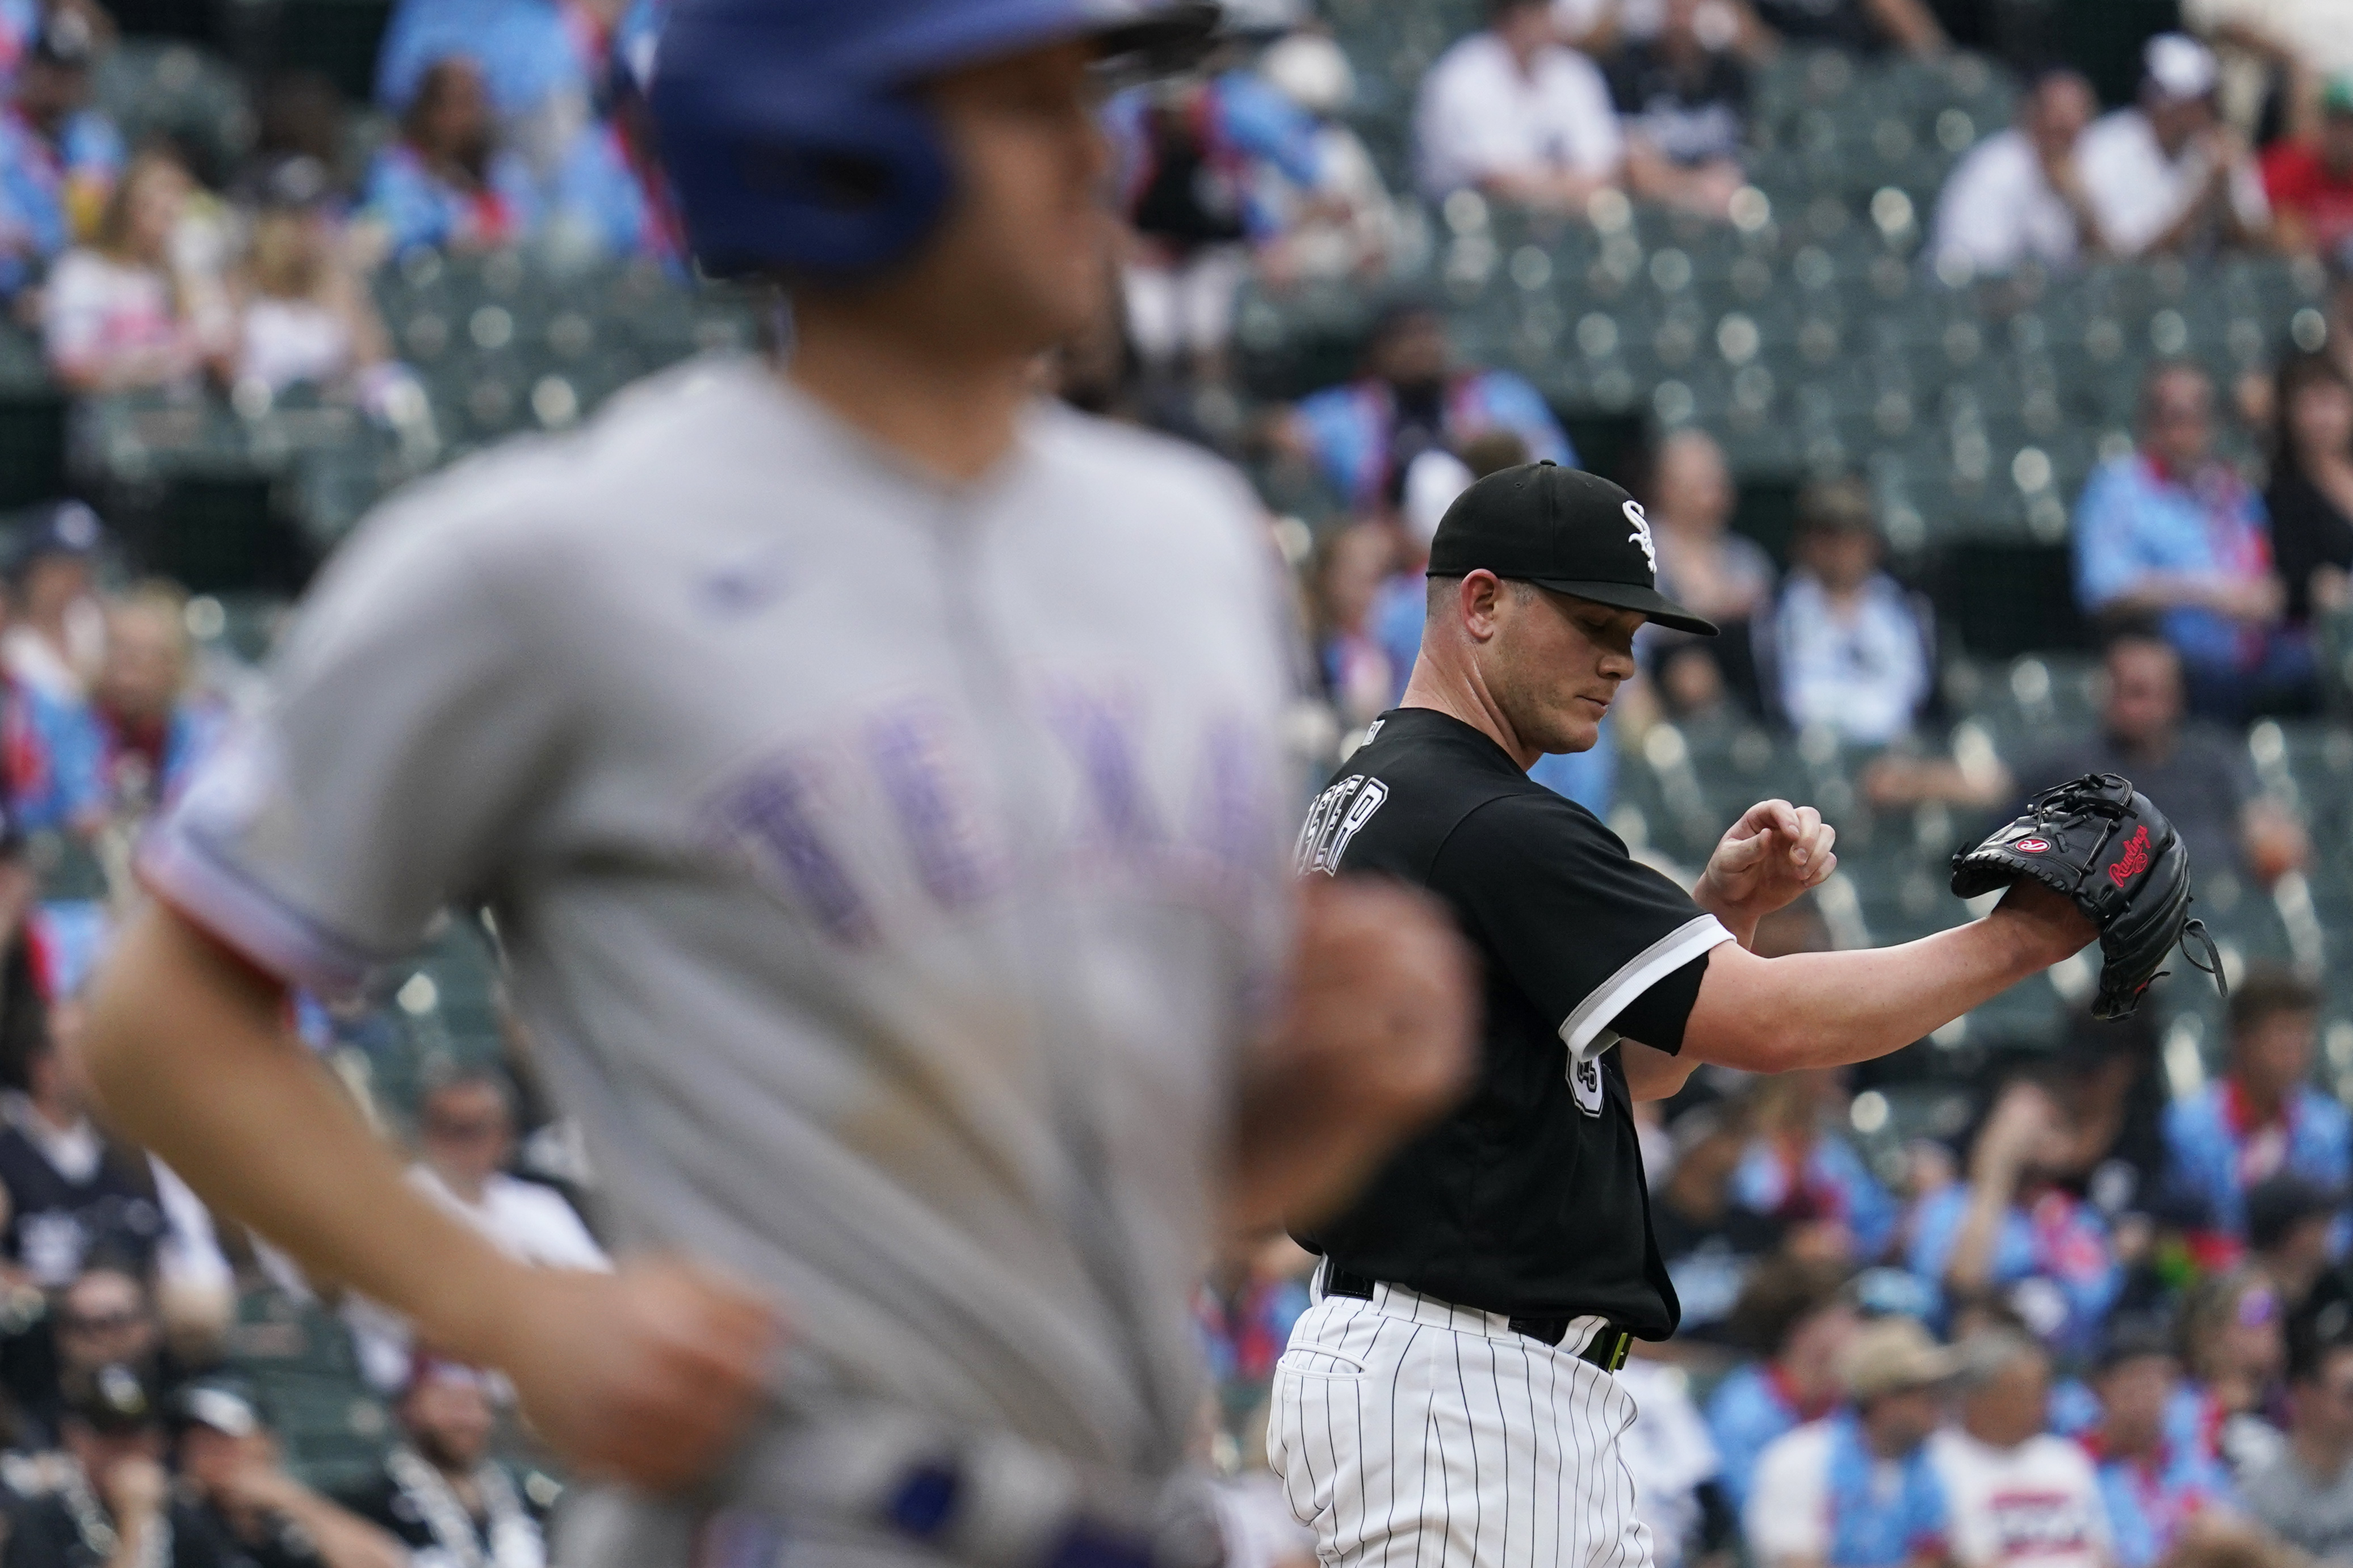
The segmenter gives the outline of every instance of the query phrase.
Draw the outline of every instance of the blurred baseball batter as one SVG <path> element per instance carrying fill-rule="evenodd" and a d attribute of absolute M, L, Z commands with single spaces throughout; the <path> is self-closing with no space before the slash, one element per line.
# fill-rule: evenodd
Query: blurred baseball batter
<path fill-rule="evenodd" d="M 635 389 L 577 437 L 513 446 L 405 493 L 330 566 L 284 647 L 269 712 L 199 780 L 141 861 L 158 902 L 127 931 L 98 998 L 91 1061 L 111 1114 L 219 1205 L 416 1322 L 427 1341 L 510 1374 L 542 1432 L 585 1470 L 655 1494 L 702 1483 L 776 1403 L 860 1396 L 1150 1479 L 1179 1465 L 1198 1395 L 1186 1300 L 1213 1228 L 1334 1196 L 1450 1084 L 1465 1056 L 1466 969 L 1442 923 L 1398 891 L 1299 898 L 1286 868 L 1293 792 L 1277 735 L 1292 670 L 1278 574 L 1246 489 L 1208 458 L 1034 401 L 1034 361 L 1102 306 L 1111 235 L 1093 109 L 1106 62 L 1166 57 L 1206 37 L 1212 9 L 1105 0 L 679 0 L 659 48 L 653 100 L 694 247 L 712 273 L 776 276 L 791 289 L 795 345 L 787 361 L 696 363 Z M 521 1268 L 418 1196 L 279 1023 L 283 986 L 362 993 L 453 903 L 491 909 L 560 1094 L 586 1126 L 625 1268 L 610 1278 Z M 901 1541 L 792 1521 L 859 1562 L 920 1554 Z"/>

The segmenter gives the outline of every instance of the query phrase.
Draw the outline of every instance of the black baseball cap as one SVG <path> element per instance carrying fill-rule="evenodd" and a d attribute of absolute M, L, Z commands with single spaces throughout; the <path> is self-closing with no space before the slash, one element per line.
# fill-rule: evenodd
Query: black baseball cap
<path fill-rule="evenodd" d="M 1659 626 L 1702 636 L 1715 636 L 1719 628 L 1658 593 L 1654 543 L 1644 510 L 1622 488 L 1599 476 L 1544 461 L 1503 469 L 1473 483 L 1449 507 L 1433 538 L 1428 571 L 1434 577 L 1461 576 L 1477 570 L 1620 608 L 1637 610 Z"/>

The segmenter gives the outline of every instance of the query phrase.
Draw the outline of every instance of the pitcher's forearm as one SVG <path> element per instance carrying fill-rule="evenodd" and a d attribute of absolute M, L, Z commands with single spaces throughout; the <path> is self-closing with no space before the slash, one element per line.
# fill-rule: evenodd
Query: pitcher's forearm
<path fill-rule="evenodd" d="M 503 1278 L 516 1268 L 476 1232 L 419 1194 L 328 1075 L 280 1025 L 278 994 L 169 911 L 150 908 L 126 929 L 94 996 L 87 1048 L 90 1075 L 110 1123 L 161 1157 L 210 1203 L 268 1236 L 316 1274 L 348 1284 L 415 1320 L 427 1338 L 472 1360 L 495 1361 L 495 1301 Z"/>
<path fill-rule="evenodd" d="M 2050 942 L 2022 921 L 2000 912 L 1965 926 L 1891 948 L 1790 955 L 1766 961 L 1729 944 L 1715 950 L 1685 1033 L 1685 1054 L 1746 1070 L 1767 1072 L 1843 1065 L 1878 1058 L 1917 1040 L 2051 963 Z"/>

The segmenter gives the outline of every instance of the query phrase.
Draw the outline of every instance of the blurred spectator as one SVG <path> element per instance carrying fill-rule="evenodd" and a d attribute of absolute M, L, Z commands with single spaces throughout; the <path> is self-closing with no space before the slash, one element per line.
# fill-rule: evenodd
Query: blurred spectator
<path fill-rule="evenodd" d="M 1286 441 L 1314 463 L 1353 510 L 1371 510 L 1414 458 L 1437 447 L 1463 450 L 1479 437 L 1500 430 L 1518 436 L 1530 459 L 1576 466 L 1577 457 L 1544 397 L 1524 379 L 1508 372 L 1462 368 L 1456 361 L 1444 316 L 1434 305 L 1408 301 L 1385 310 L 1368 331 L 1358 378 L 1312 395 L 1294 408 L 1285 428 Z"/>
<path fill-rule="evenodd" d="M 2240 1481 L 2263 1467 L 2279 1451 L 2283 1440 L 2270 1415 L 2286 1363 L 2286 1341 L 2280 1299 L 2265 1277 L 2252 1268 L 2236 1268 L 2206 1277 L 2195 1286 L 2181 1307 L 2183 1360 L 2189 1379 L 2168 1413 L 2168 1428 L 2221 1459 Z"/>
<path fill-rule="evenodd" d="M 2086 614 L 2111 622 L 2152 616 L 2182 657 L 2191 710 L 2201 715 L 2236 722 L 2259 705 L 2294 700 L 2310 689 L 2315 669 L 2307 638 L 2281 624 L 2285 597 L 2274 569 L 2263 502 L 2214 451 L 2213 384 L 2202 369 L 2188 362 L 2160 362 L 2143 379 L 2139 447 L 2098 467 L 2077 504 L 2074 527 L 2076 595 Z"/>
<path fill-rule="evenodd" d="M 2060 1182 L 2097 1208 L 2111 1226 L 2122 1260 L 2138 1262 L 2147 1253 L 2163 1195 L 2168 1161 L 2161 1123 L 2168 1095 L 2157 1068 L 2161 1049 L 2154 1021 L 2144 1012 L 2127 1019 L 2102 1021 L 2079 1005 L 2070 1009 L 2067 1030 L 2052 1068 L 2052 1085 L 2061 1101 L 2070 1109 L 2071 1144 L 2060 1162 Z"/>
<path fill-rule="evenodd" d="M 1751 1092 L 1752 1139 L 1732 1180 L 1735 1202 L 1793 1228 L 1809 1225 L 1835 1232 L 1823 1245 L 1835 1256 L 1864 1263 L 1879 1260 L 1894 1238 L 1898 1216 L 1896 1204 L 1870 1172 L 1843 1131 L 1849 1101 L 1841 1068 L 1795 1070 L 1762 1079 Z"/>
<path fill-rule="evenodd" d="M 1769 617 L 1756 627 L 1761 681 L 1769 698 L 1794 728 L 1822 724 L 1850 742 L 1878 745 L 1907 734 L 1933 691 L 1934 623 L 1924 601 L 1908 593 L 1880 569 L 1883 552 L 1868 489 L 1856 479 L 1811 482 L 1799 496 L 1791 571 Z"/>
<path fill-rule="evenodd" d="M 1245 1435 L 1239 1426 L 1262 1417 L 1262 1405 L 1293 1327 L 1310 1303 L 1308 1279 L 1317 1260 L 1284 1235 L 1272 1239 L 1234 1246 L 1212 1268 L 1196 1297 L 1195 1315 L 1217 1390 L 1221 1425 L 1235 1438 L 1238 1451 L 1263 1446 L 1263 1428 Z"/>
<path fill-rule="evenodd" d="M 2168 32 L 2150 39 L 2144 52 L 2144 79 L 2137 105 L 2113 111 L 2090 125 L 2077 148 L 2077 166 L 2105 249 L 2122 258 L 2210 250 L 2219 244 L 2258 244 L 2268 235 L 2270 214 L 2262 179 L 2242 141 L 2217 122 L 2214 98 L 2218 81 L 2215 58 L 2203 45 L 2184 35 Z"/>
<path fill-rule="evenodd" d="M 317 71 L 295 70 L 272 76 L 261 85 L 257 106 L 257 129 L 251 164 L 262 177 L 258 183 L 266 188 L 270 178 L 290 168 L 307 169 L 319 195 L 340 207 L 349 196 L 345 105 L 332 80 Z"/>
<path fill-rule="evenodd" d="M 2088 773 L 2117 773 L 2165 804 L 2168 816 L 2208 879 L 2222 871 L 2252 876 L 2263 884 L 2306 860 L 2310 847 L 2298 822 L 2260 790 L 2242 743 L 2218 727 L 2186 718 L 2180 658 L 2170 644 L 2147 633 L 2126 632 L 2110 639 L 2104 653 L 2100 723 L 2097 732 L 2020 761 L 2014 773 L 2027 787 L 2041 788 Z M 2006 774 L 1995 798 L 2009 799 L 2014 791 Z"/>
<path fill-rule="evenodd" d="M 44 347 L 54 374 L 70 391 L 101 394 L 190 384 L 228 352 L 231 324 L 218 279 L 187 266 L 175 247 L 193 187 L 185 166 L 170 153 L 152 148 L 135 156 L 114 188 L 89 247 L 69 251 L 55 267 L 43 292 Z"/>
<path fill-rule="evenodd" d="M 1507 431 L 1478 438 L 1468 448 L 1479 461 L 1468 462 L 1446 448 L 1429 450 L 1411 459 L 1403 471 L 1398 508 L 1399 537 L 1391 574 L 1377 595 L 1372 616 L 1375 633 L 1389 662 L 1394 682 L 1392 703 L 1401 699 L 1419 650 L 1428 592 L 1426 569 L 1430 542 L 1447 509 L 1478 477 L 1527 461 L 1525 446 Z"/>
<path fill-rule="evenodd" d="M 505 1173 L 514 1153 L 515 1126 L 512 1089 L 502 1075 L 491 1068 L 455 1068 L 429 1079 L 420 1096 L 417 1124 L 420 1161 L 409 1173 L 412 1182 L 519 1259 L 554 1267 L 601 1269 L 610 1263 L 575 1210 L 551 1187 Z"/>
<path fill-rule="evenodd" d="M 164 1463 L 165 1441 L 156 1394 L 132 1368 L 114 1364 L 101 1369 L 69 1410 L 63 1430 L 64 1447 L 71 1461 L 57 1490 L 29 1501 L 16 1519 L 0 1558 L 0 1568 L 215 1568 L 226 1561 L 196 1507 L 174 1494 Z"/>
<path fill-rule="evenodd" d="M 1726 700 L 1750 712 L 1760 708 L 1751 623 L 1770 609 L 1778 577 L 1777 567 L 1761 545 L 1730 529 L 1738 497 L 1721 448 L 1706 432 L 1690 426 L 1665 437 L 1653 462 L 1646 505 L 1657 553 L 1660 588 L 1719 626 L 1719 637 L 1706 639 L 1647 626 L 1639 636 L 1644 661 L 1671 715 L 1682 719 L 1713 710 Z"/>
<path fill-rule="evenodd" d="M 2079 1447 L 2047 1431 L 2051 1381 L 2048 1353 L 2024 1335 L 1998 1331 L 1978 1335 L 1962 1347 L 1963 1373 L 1958 1426 L 1930 1437 L 1927 1450 L 1947 1496 L 1951 1562 L 1958 1568 L 2015 1568 L 2027 1563 L 2054 1568 L 2106 1568 L 2113 1562 L 2109 1521 L 2092 1463 Z"/>
<path fill-rule="evenodd" d="M 1359 731 L 1393 705 L 1398 677 L 1375 632 L 1372 609 L 1397 551 L 1394 532 L 1378 523 L 1360 522 L 1328 531 L 1319 546 L 1313 569 L 1314 611 L 1318 668 L 1325 692 L 1346 731 Z"/>
<path fill-rule="evenodd" d="M 1732 197 L 1747 184 L 1742 162 L 1749 85 L 1746 69 L 1723 41 L 1712 45 L 1703 34 L 1703 16 L 1712 0 L 1664 0 L 1661 27 L 1652 37 L 1627 42 L 1607 63 L 1608 82 L 1626 135 L 1626 166 L 1630 188 L 1636 196 L 1719 219 L 1728 216 Z"/>
<path fill-rule="evenodd" d="M 648 96 L 657 38 L 639 28 L 617 29 L 613 52 L 612 89 L 606 117 L 584 129 L 562 160 L 554 182 L 555 222 L 583 236 L 587 246 L 610 256 L 651 261 L 680 283 L 691 276 L 682 217 L 659 162 Z"/>
<path fill-rule="evenodd" d="M 185 1498 L 219 1549 L 221 1568 L 411 1568 L 411 1555 L 391 1535 L 326 1499 L 289 1474 L 258 1395 L 240 1378 L 206 1378 L 184 1389 L 174 1402 L 177 1462 Z"/>
<path fill-rule="evenodd" d="M 121 821 L 136 822 L 175 799 L 190 773 L 218 739 L 227 717 L 221 708 L 191 690 L 192 649 L 186 629 L 185 598 L 168 584 L 151 582 L 113 601 L 108 608 L 104 658 L 93 691 L 92 712 L 100 741 L 103 774 L 111 812 Z"/>
<path fill-rule="evenodd" d="M 79 1003 L 65 999 L 52 1005 L 51 1026 L 23 1066 L 26 1088 L 0 1094 L 0 1194 L 5 1194 L 6 1220 L 0 1233 L 0 1252 L 44 1289 L 59 1289 L 74 1280 L 90 1259 L 102 1259 L 144 1270 L 153 1258 L 166 1224 L 153 1172 L 144 1155 L 111 1142 L 89 1118 L 89 1089 L 78 1049 Z"/>
<path fill-rule="evenodd" d="M 2353 1562 L 2353 1339 L 2340 1331 L 2317 1342 L 2293 1371 L 2288 1400 L 2290 1416 L 2287 1441 L 2267 1462 L 2253 1468 L 2242 1479 L 2242 1492 L 2248 1513 L 2296 1548 L 2328 1564 Z"/>
<path fill-rule="evenodd" d="M 1284 38 L 1267 50 L 1257 68 L 1268 82 L 1315 121 L 1314 183 L 1311 185 L 1286 184 L 1279 193 L 1287 209 L 1271 241 L 1262 246 L 1257 262 L 1261 278 L 1278 287 L 1300 279 L 1330 279 L 1375 277 L 1388 269 L 1400 240 L 1399 212 L 1364 142 L 1341 118 L 1356 96 L 1354 71 L 1343 48 L 1327 35 L 1302 31 Z"/>
<path fill-rule="evenodd" d="M 1682 1368 L 1640 1356 L 1629 1359 L 1615 1375 L 1635 1402 L 1636 1418 L 1620 1440 L 1620 1452 L 1633 1482 L 1637 1517 L 1650 1529 L 1656 1568 L 1674 1568 L 1730 1547 L 1736 1522 L 1717 1484 L 1718 1458 L 1707 1426 L 1691 1400 L 1689 1377 Z"/>
<path fill-rule="evenodd" d="M 1735 1317 L 1753 1265 L 1777 1249 L 1781 1238 L 1780 1224 L 1733 1202 L 1732 1178 L 1746 1148 L 1746 1124 L 1736 1105 L 1720 1101 L 1684 1111 L 1671 1126 L 1674 1159 L 1652 1191 L 1652 1225 L 1656 1243 L 1682 1303 L 1684 1332 L 1704 1333 Z M 1776 1334 L 1760 1329 L 1753 1348 L 1769 1353 Z"/>
<path fill-rule="evenodd" d="M 361 393 L 369 376 L 391 361 L 391 341 L 364 281 L 346 261 L 340 229 L 320 199 L 323 193 L 280 183 L 251 221 L 237 290 L 238 323 L 233 375 L 238 384 L 259 385 L 276 395 L 300 384 L 332 393 Z M 299 178 L 310 173 L 307 165 L 290 165 L 284 174 Z"/>
<path fill-rule="evenodd" d="M 2321 96 L 2319 127 L 2312 138 L 2284 139 L 2264 152 L 2262 171 L 2279 244 L 2286 250 L 2335 255 L 2353 235 L 2353 77 L 2339 76 L 2329 82 Z"/>
<path fill-rule="evenodd" d="M 2098 1210 L 2058 1184 L 2073 1144 L 2071 1108 L 2063 1107 L 2042 1086 L 2021 1077 L 2001 1089 L 1970 1150 L 1967 1180 L 1924 1198 L 1915 1216 L 1909 1267 L 1919 1278 L 1941 1289 L 1949 1310 L 1996 1297 L 2045 1342 L 2070 1352 L 2088 1352 L 2123 1283 L 2107 1225 Z"/>
<path fill-rule="evenodd" d="M 128 1368 L 141 1379 L 142 1387 L 160 1397 L 169 1383 L 164 1331 L 151 1295 L 141 1280 L 120 1267 L 99 1265 L 89 1269 L 51 1298 L 49 1359 L 29 1366 L 11 1365 L 21 1415 L 34 1441 L 58 1442 L 73 1405 L 88 1397 L 103 1370 Z"/>
<path fill-rule="evenodd" d="M 473 252 L 514 244 L 530 233 L 538 219 L 538 192 L 524 160 L 499 143 L 480 68 L 469 57 L 449 54 L 426 68 L 400 123 L 399 136 L 377 154 L 362 191 L 364 216 L 380 231 L 385 245 L 396 254 L 418 247 Z"/>
<path fill-rule="evenodd" d="M 406 117 L 432 89 L 432 74 L 451 57 L 463 54 L 475 62 L 488 111 L 502 124 L 501 142 L 513 147 L 537 176 L 551 175 L 590 120 L 595 78 L 601 73 L 602 7 L 566 0 L 399 0 L 378 48 L 376 101 L 387 111 Z"/>
<path fill-rule="evenodd" d="M 1588 58 L 1557 43 L 1546 0 L 1488 0 L 1489 26 L 1460 40 L 1433 64 L 1422 79 L 1415 116 L 1416 150 L 1422 189 L 1434 201 L 1468 187 L 1508 204 L 1581 214 L 1592 195 L 1622 183 L 1625 142 L 1603 76 Z"/>
<path fill-rule="evenodd" d="M 2246 1237 L 2248 1191 L 2278 1174 L 2292 1174 L 2331 1192 L 2342 1192 L 2353 1172 L 2353 1120 L 2339 1103 L 2310 1083 L 2321 999 L 2316 989 L 2283 967 L 2261 963 L 2251 966 L 2229 998 L 2230 1055 L 2224 1076 L 2168 1109 L 2165 1128 L 2175 1182 L 2199 1212 L 2202 1224 L 2235 1237 Z"/>
<path fill-rule="evenodd" d="M 2263 113 L 2262 93 L 2274 87 L 2285 89 L 2278 117 L 2291 135 L 2309 135 L 2316 120 L 2325 88 L 2336 76 L 2353 71 L 2353 35 L 2348 35 L 2339 0 L 2183 0 L 2180 9 L 2184 23 L 2240 57 L 2251 91 L 2243 91 L 2242 122 L 2252 129 Z"/>
<path fill-rule="evenodd" d="M 2092 1383 L 2101 1410 L 2098 1424 L 2083 1440 L 2097 1467 L 2100 1492 L 2109 1518 L 2115 1568 L 2151 1568 L 2169 1553 L 2187 1522 L 2209 1509 L 2229 1507 L 2234 1499 L 2229 1478 L 2200 1444 L 2180 1442 L 2168 1428 L 2168 1415 L 2180 1390 L 2181 1373 L 2170 1335 L 2160 1321 L 2120 1317 L 2112 1326 L 2093 1369 Z"/>
<path fill-rule="evenodd" d="M 2101 231 L 2077 160 L 2078 144 L 2098 107 L 2091 84 L 2077 71 L 2063 68 L 2047 70 L 2036 78 L 2021 99 L 2016 125 L 1982 140 L 1954 166 L 1939 197 L 1930 250 L 1943 271 L 1957 263 L 1977 274 L 2004 274 L 2029 261 L 2061 269 L 2101 250 Z"/>
<path fill-rule="evenodd" d="M 93 231 L 124 163 L 123 142 L 111 122 L 87 104 L 98 41 L 79 13 L 62 13 L 44 26 L 37 42 L 21 62 L 0 114 L 0 298 L 11 297 L 32 282 L 79 238 Z"/>
<path fill-rule="evenodd" d="M 1847 1270 L 1837 1264 L 1784 1257 L 1770 1259 L 1751 1271 L 1731 1321 L 1735 1335 L 1760 1356 L 1736 1368 L 1720 1382 L 1707 1402 L 1707 1419 L 1721 1463 L 1721 1487 L 1734 1510 L 1748 1508 L 1758 1459 L 1770 1444 L 1799 1426 L 1828 1416 L 1841 1393 L 1841 1368 L 1859 1322 L 1845 1289 Z"/>
<path fill-rule="evenodd" d="M 2271 482 L 2265 497 L 2276 567 L 2284 589 L 2287 618 L 2294 623 L 2348 606 L 2349 573 L 2353 573 L 2353 384 L 2338 363 L 2322 353 L 2292 357 L 2278 373 L 2275 398 L 2276 419 Z"/>
<path fill-rule="evenodd" d="M 1928 1456 L 1927 1441 L 1940 1421 L 1944 1385 L 1957 1369 L 1954 1356 L 1913 1319 L 1895 1317 L 1874 1321 L 1859 1331 L 1841 1359 L 1841 1384 L 1851 1407 L 1777 1438 L 1761 1456 L 1744 1517 L 1752 1560 L 1761 1568 L 1927 1568 L 1948 1560 L 1949 1516 L 1945 1489 Z"/>
<path fill-rule="evenodd" d="M 1948 43 L 1932 11 L 1919 0 L 1748 0 L 1763 24 L 1782 37 L 1800 43 L 1832 44 L 1866 51 L 1888 44 L 1922 56 L 1940 53 Z"/>
<path fill-rule="evenodd" d="M 1105 112 L 1120 157 L 1119 183 L 1131 238 L 1124 275 L 1130 336 L 1147 367 L 1159 372 L 1184 366 L 1204 380 L 1223 381 L 1237 294 L 1250 273 L 1252 247 L 1273 243 L 1287 215 L 1278 182 L 1312 191 L 1321 179 L 1317 122 L 1257 74 L 1240 69 L 1178 79 L 1123 93 Z"/>
<path fill-rule="evenodd" d="M 383 1473 L 339 1500 L 353 1512 L 393 1535 L 412 1551 L 412 1563 L 493 1563 L 498 1568 L 545 1568 L 543 1523 L 550 1500 L 539 1487 L 520 1482 L 489 1453 L 496 1418 L 484 1373 L 420 1353 L 396 1407 L 402 1440 L 385 1459 Z"/>
<path fill-rule="evenodd" d="M 83 502 L 68 500 L 39 509 L 20 525 L 7 564 L 7 584 L 15 606 L 5 634 L 0 636 L 0 655 L 9 676 L 23 687 L 60 703 L 79 704 L 105 654 L 105 614 L 95 594 L 95 564 L 105 543 L 105 531 L 96 513 Z"/>
<path fill-rule="evenodd" d="M 2334 1259 L 2341 1196 L 2295 1174 L 2276 1174 L 2251 1187 L 2245 1196 L 2249 1261 L 2271 1285 L 2292 1323 L 2302 1314 Z"/>

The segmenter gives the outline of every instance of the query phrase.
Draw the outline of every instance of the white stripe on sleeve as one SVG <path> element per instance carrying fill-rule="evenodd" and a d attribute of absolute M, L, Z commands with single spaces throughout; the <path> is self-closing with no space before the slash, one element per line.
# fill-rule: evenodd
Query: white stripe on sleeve
<path fill-rule="evenodd" d="M 1737 940 L 1713 915 L 1702 914 L 1665 935 L 1641 952 L 1585 997 L 1559 1026 L 1558 1034 L 1570 1052 L 1573 1062 L 1581 1063 L 1606 1051 L 1619 1037 L 1606 1026 L 1627 1006 L 1668 974 L 1719 945 Z"/>

